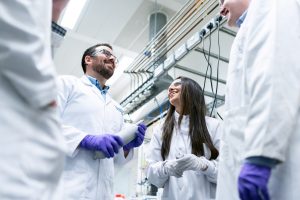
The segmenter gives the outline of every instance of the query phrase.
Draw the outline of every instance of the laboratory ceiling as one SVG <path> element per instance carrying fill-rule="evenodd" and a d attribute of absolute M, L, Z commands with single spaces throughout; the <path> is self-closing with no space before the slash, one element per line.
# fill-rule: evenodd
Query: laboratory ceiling
<path fill-rule="evenodd" d="M 212 28 L 211 35 L 207 29 L 203 40 L 196 42 L 196 45 L 187 49 L 189 42 L 193 41 L 208 23 L 214 21 L 219 11 L 218 0 L 112 0 L 108 1 L 100 0 L 88 0 L 73 30 L 68 29 L 67 35 L 61 46 L 57 51 L 54 58 L 58 74 L 67 74 L 79 77 L 83 75 L 80 63 L 82 55 L 85 49 L 95 44 L 106 42 L 111 44 L 120 62 L 117 70 L 125 71 L 133 73 L 124 73 L 111 86 L 110 93 L 124 108 L 128 114 L 126 120 L 136 122 L 142 119 L 150 126 L 145 138 L 146 143 L 151 137 L 151 124 L 161 117 L 167 97 L 166 83 L 178 76 L 187 76 L 197 81 L 205 91 L 205 99 L 208 107 L 214 102 L 215 96 L 222 100 L 213 114 L 219 113 L 222 117 L 222 103 L 224 103 L 226 78 L 230 49 L 237 30 L 227 27 L 225 18 L 220 22 L 220 26 Z M 141 183 L 136 183 L 137 177 L 137 155 L 132 161 L 136 161 L 116 170 L 115 191 L 126 194 L 135 194 L 135 187 Z M 168 26 L 149 44 L 149 16 L 158 11 L 163 13 L 167 16 Z M 148 101 L 136 105 L 144 99 L 147 89 L 139 89 L 149 80 L 155 82 L 154 86 L 159 86 L 159 93 L 148 97 Z M 169 66 L 171 58 L 183 46 L 182 57 L 178 58 Z M 124 58 L 133 61 L 130 66 L 123 62 Z M 155 62 L 159 56 L 163 57 L 163 61 Z M 144 55 L 148 50 L 152 51 L 152 55 Z M 158 49 L 162 49 L 163 53 L 159 53 Z M 161 63 L 164 67 L 159 71 Z M 145 69 L 151 74 L 144 73 Z M 208 71 L 207 79 L 204 77 Z M 160 45 L 158 41 L 164 41 Z"/>

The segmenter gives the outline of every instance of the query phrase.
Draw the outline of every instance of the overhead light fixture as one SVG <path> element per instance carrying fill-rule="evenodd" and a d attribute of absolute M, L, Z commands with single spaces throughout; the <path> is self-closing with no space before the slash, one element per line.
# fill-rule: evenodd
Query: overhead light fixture
<path fill-rule="evenodd" d="M 71 29 L 73 29 L 84 7 L 87 1 L 88 0 L 71 0 L 68 4 L 62 18 L 61 23 L 62 26 Z"/>

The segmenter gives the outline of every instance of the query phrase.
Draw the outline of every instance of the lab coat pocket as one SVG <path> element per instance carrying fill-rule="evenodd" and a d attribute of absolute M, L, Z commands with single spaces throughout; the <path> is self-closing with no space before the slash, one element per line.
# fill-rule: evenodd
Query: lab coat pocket
<path fill-rule="evenodd" d="M 25 151 L 21 157 L 21 161 L 20 162 L 22 166 L 21 167 L 28 178 L 29 177 L 32 181 L 32 182 L 36 181 L 36 185 L 37 184 L 42 181 L 43 183 L 52 184 L 57 184 L 61 175 L 63 168 L 63 163 L 64 163 L 62 154 L 59 154 L 59 152 L 55 152 L 43 147 L 37 142 L 32 141 L 28 142 L 26 140 L 26 148 L 31 150 Z"/>
<path fill-rule="evenodd" d="M 37 109 L 33 111 L 35 125 L 31 131 L 30 139 L 24 141 L 25 153 L 21 156 L 24 172 L 29 176 L 38 180 L 41 179 L 46 178 L 53 182 L 58 182 L 63 169 L 64 160 L 65 152 L 63 138 L 58 121 L 56 109 L 51 107 L 41 109 Z"/>
<path fill-rule="evenodd" d="M 66 155 L 67 149 L 65 139 L 62 133 L 61 134 L 62 130 L 61 124 L 59 120 L 58 108 L 57 107 L 47 106 L 47 107 L 40 109 L 39 120 L 35 123 L 39 123 L 41 127 L 39 127 L 43 130 L 49 131 L 48 132 L 47 136 L 49 137 L 48 142 L 49 145 L 51 141 L 52 142 L 53 148 L 57 148 L 57 150 L 62 152 Z"/>
<path fill-rule="evenodd" d="M 75 169 L 74 171 L 70 171 L 64 172 L 63 177 L 64 181 L 64 185 L 65 191 L 64 191 L 66 199 L 85 199 L 89 197 L 87 196 L 91 194 L 90 193 L 88 190 L 87 185 L 91 179 L 88 171 L 78 171 Z"/>
<path fill-rule="evenodd" d="M 60 123 L 59 122 L 59 116 L 58 107 L 56 106 L 52 106 L 48 105 L 39 109 L 40 115 L 47 115 L 48 118 L 51 118 L 52 122 L 56 124 L 58 127 Z"/>
<path fill-rule="evenodd" d="M 113 190 L 114 186 L 113 187 L 114 171 L 114 166 L 113 159 L 104 159 L 100 161 L 100 171 L 99 169 L 101 179 L 100 181 L 102 194 L 104 195 L 103 198 L 106 199 L 111 199 L 111 195 L 113 194 Z"/>

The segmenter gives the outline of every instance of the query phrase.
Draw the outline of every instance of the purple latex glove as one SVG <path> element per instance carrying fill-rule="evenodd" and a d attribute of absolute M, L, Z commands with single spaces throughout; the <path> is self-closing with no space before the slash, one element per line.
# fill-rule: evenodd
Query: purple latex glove
<path fill-rule="evenodd" d="M 145 124 L 141 123 L 139 124 L 138 125 L 138 130 L 136 131 L 136 135 L 135 139 L 134 139 L 123 147 L 124 151 L 128 151 L 133 148 L 136 147 L 140 146 L 143 142 L 145 134 L 147 128 Z"/>
<path fill-rule="evenodd" d="M 88 135 L 84 137 L 80 144 L 80 147 L 90 150 L 95 151 L 102 151 L 107 159 L 108 158 L 114 157 L 114 154 L 119 152 L 119 148 L 120 148 L 124 145 L 122 140 L 119 136 L 107 134 L 103 134 L 105 135 Z"/>
<path fill-rule="evenodd" d="M 266 166 L 258 165 L 251 163 L 245 163 L 243 166 L 238 179 L 238 185 L 239 195 L 241 200 L 268 200 L 270 199 L 267 186 L 268 182 L 271 172 L 271 168 Z"/>

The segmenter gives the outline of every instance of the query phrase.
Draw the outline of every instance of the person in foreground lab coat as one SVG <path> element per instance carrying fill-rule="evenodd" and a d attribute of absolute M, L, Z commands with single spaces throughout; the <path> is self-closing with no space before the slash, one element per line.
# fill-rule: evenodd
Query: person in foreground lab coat
<path fill-rule="evenodd" d="M 122 139 L 116 135 L 124 126 L 123 119 L 123 111 L 119 104 L 113 100 L 107 92 L 109 87 L 105 85 L 106 81 L 113 75 L 116 65 L 116 58 L 113 54 L 112 47 L 108 44 L 98 44 L 87 49 L 84 53 L 82 59 L 82 67 L 85 74 L 80 79 L 72 76 L 62 76 L 59 80 L 59 91 L 58 100 L 63 129 L 67 144 L 67 155 L 66 166 L 63 173 L 63 177 L 65 196 L 66 200 L 76 199 L 111 200 L 114 195 L 113 191 L 114 163 L 123 164 L 132 158 L 133 153 L 131 149 L 139 146 L 143 143 L 146 128 L 144 124 L 139 124 L 135 139 L 124 146 Z M 106 159 L 94 159 L 95 150 L 105 153 Z"/>
<path fill-rule="evenodd" d="M 257 0 L 247 1 L 225 0 L 221 12 L 228 16 L 229 25 L 233 25 L 236 21 L 240 29 L 235 39 L 231 52 L 227 80 L 226 100 L 225 104 L 224 143 L 221 147 L 217 193 L 217 200 L 255 200 L 264 199 L 281 200 L 285 199 L 292 200 L 300 199 L 299 187 L 300 183 L 300 162 L 298 158 L 300 154 L 300 112 L 300 81 L 299 77 L 300 71 L 299 58 L 300 34 L 300 0 L 283 0 L 261 1 Z"/>
<path fill-rule="evenodd" d="M 217 180 L 218 165 L 217 161 L 221 132 L 221 125 L 218 120 L 205 116 L 206 112 L 206 107 L 202 89 L 194 80 L 184 77 L 179 77 L 170 85 L 169 90 L 168 97 L 171 104 L 164 122 L 158 126 L 154 128 L 147 159 L 149 163 L 148 174 L 148 178 L 149 182 L 160 188 L 164 188 L 163 192 L 162 199 L 175 200 L 188 200 L 213 199 L 215 195 L 215 184 Z"/>
<path fill-rule="evenodd" d="M 51 16 L 51 0 L 39 1 L 32 1 L 24 0 L 22 1 L 10 0 L 0 2 L 1 17 L 0 18 L 0 91 L 0 106 L 1 110 L 0 115 L 0 189 L 0 199 L 22 199 L 26 200 L 39 199 L 53 199 L 57 200 L 61 199 L 61 195 L 58 184 L 63 167 L 64 155 L 64 146 L 63 137 L 60 131 L 58 119 L 56 113 L 56 75 L 51 56 L 50 28 Z"/>

